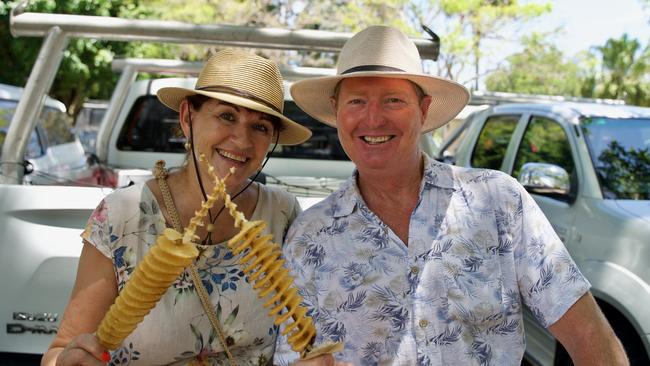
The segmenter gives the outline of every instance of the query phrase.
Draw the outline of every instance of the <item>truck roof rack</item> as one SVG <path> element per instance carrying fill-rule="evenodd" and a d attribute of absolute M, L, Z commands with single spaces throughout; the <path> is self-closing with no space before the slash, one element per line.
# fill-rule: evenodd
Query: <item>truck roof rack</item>
<path fill-rule="evenodd" d="M 122 72 L 128 67 L 132 67 L 138 72 L 143 72 L 167 75 L 198 75 L 204 63 L 200 62 L 165 59 L 139 58 L 117 58 L 112 61 L 111 67 L 114 72 Z M 299 66 L 279 65 L 280 72 L 285 80 L 293 81 L 311 77 L 326 76 L 335 75 L 336 70 L 332 68 L 300 67 Z"/>
<path fill-rule="evenodd" d="M 10 30 L 13 36 L 45 37 L 35 63 L 25 86 L 25 94 L 18 104 L 7 133 L 0 157 L 0 183 L 21 184 L 23 176 L 22 162 L 28 138 L 36 122 L 36 117 L 42 109 L 44 96 L 49 91 L 62 58 L 66 46 L 70 38 L 88 38 L 117 41 L 134 41 L 180 43 L 219 44 L 224 46 L 313 51 L 339 52 L 344 43 L 354 34 L 315 30 L 295 30 L 228 25 L 196 24 L 173 21 L 163 21 L 80 15 L 25 12 L 27 1 L 23 1 L 13 8 L 10 15 Z M 413 39 L 423 59 L 437 59 L 439 50 L 439 40 L 436 36 L 429 39 Z"/>
<path fill-rule="evenodd" d="M 474 105 L 494 105 L 508 103 L 519 103 L 542 102 L 568 102 L 591 103 L 614 105 L 623 105 L 626 103 L 622 100 L 614 99 L 587 98 L 582 97 L 560 96 L 550 95 L 528 94 L 501 92 L 472 91 L 471 99 L 469 104 Z"/>

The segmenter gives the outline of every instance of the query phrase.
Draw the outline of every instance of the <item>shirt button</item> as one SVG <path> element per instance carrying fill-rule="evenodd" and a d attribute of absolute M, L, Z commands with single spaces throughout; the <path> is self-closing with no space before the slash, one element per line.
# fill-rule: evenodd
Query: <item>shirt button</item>
<path fill-rule="evenodd" d="M 420 269 L 419 268 L 418 266 L 415 266 L 411 267 L 411 273 L 416 275 L 418 274 Z"/>
<path fill-rule="evenodd" d="M 419 322 L 419 326 L 422 328 L 426 328 L 429 324 L 429 322 L 425 319 L 421 319 Z"/>

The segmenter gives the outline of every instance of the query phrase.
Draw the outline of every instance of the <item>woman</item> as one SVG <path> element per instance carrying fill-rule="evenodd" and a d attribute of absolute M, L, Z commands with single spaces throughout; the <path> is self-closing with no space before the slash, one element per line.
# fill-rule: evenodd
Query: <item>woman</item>
<path fill-rule="evenodd" d="M 210 213 L 206 225 L 198 230 L 200 255 L 194 263 L 220 326 L 213 328 L 202 305 L 192 278 L 187 269 L 171 286 L 152 310 L 118 349 L 109 354 L 92 334 L 137 265 L 165 227 L 172 227 L 176 213 L 182 227 L 186 226 L 213 184 L 205 163 L 198 161 L 199 154 L 204 154 L 219 176 L 224 176 L 232 166 L 237 169 L 227 182 L 229 193 L 246 218 L 267 221 L 267 233 L 273 234 L 275 242 L 281 242 L 284 231 L 300 210 L 296 199 L 288 193 L 252 182 L 249 177 L 259 171 L 271 144 L 299 144 L 310 137 L 310 131 L 282 115 L 283 95 L 282 79 L 276 65 L 268 60 L 242 51 L 224 50 L 210 58 L 199 75 L 195 89 L 163 88 L 158 93 L 159 99 L 167 106 L 179 112 L 180 126 L 188 142 L 188 163 L 174 172 L 159 171 L 156 179 L 116 191 L 104 199 L 93 213 L 82 236 L 84 244 L 79 263 L 76 283 L 57 335 L 42 361 L 43 365 L 143 364 L 267 365 L 272 359 L 277 329 L 236 263 L 236 258 L 223 243 L 237 232 L 227 211 L 222 212 L 223 202 L 218 201 Z M 164 204 L 166 185 L 173 201 L 170 207 Z"/>

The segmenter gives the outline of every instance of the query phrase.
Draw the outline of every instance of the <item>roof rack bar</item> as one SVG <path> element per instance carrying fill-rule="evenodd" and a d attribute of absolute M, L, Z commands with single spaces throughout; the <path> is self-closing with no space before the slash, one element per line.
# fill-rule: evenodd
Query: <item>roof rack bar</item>
<path fill-rule="evenodd" d="M 198 75 L 204 64 L 203 62 L 186 61 L 166 59 L 136 58 L 119 58 L 112 61 L 111 66 L 113 71 L 117 72 L 121 72 L 128 67 L 132 67 L 138 72 L 175 75 Z M 335 69 L 327 68 L 303 67 L 299 67 L 280 65 L 279 68 L 282 75 L 285 80 L 296 80 L 309 77 L 328 76 L 335 75 Z"/>
<path fill-rule="evenodd" d="M 122 109 L 125 100 L 127 96 L 130 85 L 136 80 L 138 71 L 134 65 L 126 65 L 121 71 L 120 77 L 113 92 L 106 111 L 102 119 L 98 133 L 99 137 L 96 142 L 95 153 L 100 161 L 105 162 L 108 154 L 108 133 L 105 131 L 111 131 L 114 127 L 117 121 L 117 118 Z"/>
<path fill-rule="evenodd" d="M 68 43 L 68 39 L 59 27 L 52 27 L 48 31 L 27 81 L 22 95 L 17 105 L 2 146 L 0 183 L 21 184 L 23 179 L 24 173 L 23 161 L 27 142 L 36 124 L 37 118 L 43 107 L 45 96 L 51 87 L 57 70 L 62 59 L 64 50 Z"/>
<path fill-rule="evenodd" d="M 10 18 L 10 31 L 15 36 L 43 36 L 51 27 L 58 26 L 71 37 L 84 38 L 91 38 L 118 41 L 137 41 L 206 44 L 218 44 L 226 46 L 276 49 L 339 52 L 343 45 L 354 34 L 319 30 L 292 30 L 277 28 L 259 28 L 247 26 L 203 24 L 196 24 L 174 21 L 127 19 L 112 17 L 43 13 L 23 12 L 15 11 Z M 418 48 L 422 58 L 436 60 L 438 56 L 439 41 L 430 39 L 418 38 L 413 40 Z"/>

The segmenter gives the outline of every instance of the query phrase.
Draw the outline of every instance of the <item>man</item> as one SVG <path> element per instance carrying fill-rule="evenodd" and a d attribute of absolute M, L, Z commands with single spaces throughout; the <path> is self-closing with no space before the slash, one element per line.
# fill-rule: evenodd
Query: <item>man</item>
<path fill-rule="evenodd" d="M 588 281 L 583 277 L 533 199 L 512 177 L 497 171 L 460 168 L 435 162 L 418 150 L 417 137 L 450 121 L 470 99 L 467 90 L 454 82 L 423 74 L 418 50 L 404 34 L 390 27 L 376 26 L 363 30 L 348 41 L 341 52 L 336 76 L 306 80 L 296 83 L 291 90 L 294 100 L 306 113 L 336 128 L 342 145 L 358 170 L 338 191 L 300 215 L 287 234 L 284 253 L 318 329 L 317 344 L 325 340 L 342 341 L 346 348 L 335 358 L 358 365 L 520 365 L 525 347 L 522 308 L 526 304 L 540 322 L 558 338 L 578 365 L 620 365 L 628 363 L 621 345 L 590 294 Z M 285 364 L 293 357 L 281 339 L 276 355 L 276 363 Z"/>

